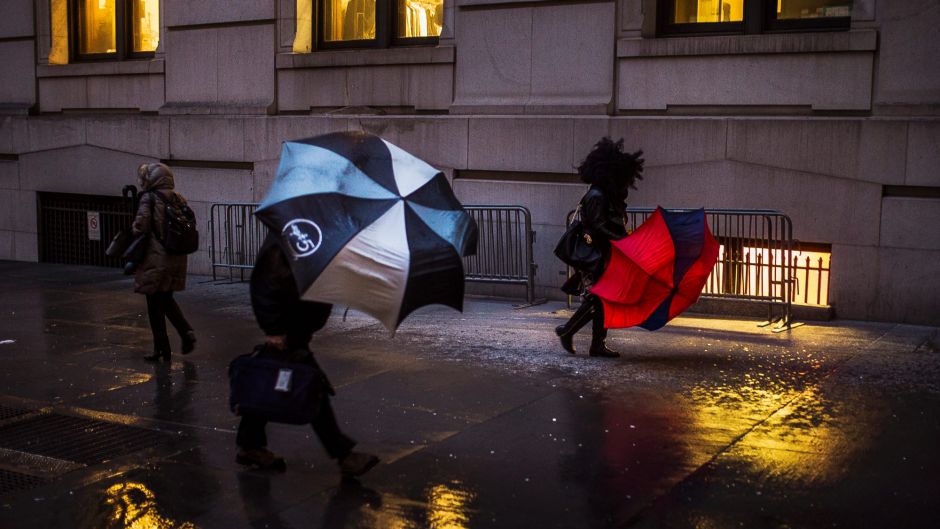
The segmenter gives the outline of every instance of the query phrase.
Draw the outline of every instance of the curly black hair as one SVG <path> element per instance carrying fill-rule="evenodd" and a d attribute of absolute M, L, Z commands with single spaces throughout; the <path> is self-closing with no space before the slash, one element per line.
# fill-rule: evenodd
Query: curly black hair
<path fill-rule="evenodd" d="M 596 184 L 604 186 L 614 185 L 623 189 L 631 188 L 636 189 L 635 182 L 643 179 L 642 175 L 644 159 L 641 158 L 642 150 L 631 153 L 623 152 L 624 142 L 622 138 L 615 142 L 609 137 L 604 137 L 594 145 L 591 151 L 577 169 L 581 180 L 588 184 Z"/>

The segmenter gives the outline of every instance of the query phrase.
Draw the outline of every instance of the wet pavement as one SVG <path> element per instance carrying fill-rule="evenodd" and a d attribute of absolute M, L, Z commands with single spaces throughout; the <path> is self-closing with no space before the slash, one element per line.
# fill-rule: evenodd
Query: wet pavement
<path fill-rule="evenodd" d="M 374 319 L 336 309 L 328 325 L 311 344 L 338 391 L 333 405 L 343 428 L 383 462 L 360 480 L 343 480 L 308 427 L 268 425 L 270 448 L 286 457 L 288 469 L 284 475 L 245 470 L 234 463 L 236 418 L 227 410 L 227 363 L 262 339 L 251 316 L 245 283 L 217 284 L 196 276 L 177 298 L 200 336 L 196 353 L 154 366 L 140 359 L 151 347 L 143 297 L 131 293 L 131 281 L 112 269 L 0 262 L 0 528 L 449 528 L 655 528 L 940 527 L 940 336 L 936 328 L 861 322 L 809 323 L 788 333 L 773 334 L 749 320 L 694 316 L 680 318 L 656 333 L 636 329 L 612 331 L 610 342 L 624 357 L 611 360 L 564 354 L 551 330 L 568 315 L 560 302 L 518 309 L 508 302 L 469 298 L 464 314 L 433 306 L 416 312 L 392 338 Z M 590 334 L 585 329 L 575 343 L 586 351 Z"/>

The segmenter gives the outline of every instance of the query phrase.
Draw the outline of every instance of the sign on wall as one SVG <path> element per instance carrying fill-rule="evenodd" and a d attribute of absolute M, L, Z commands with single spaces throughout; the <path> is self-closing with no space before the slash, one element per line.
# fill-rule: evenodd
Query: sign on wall
<path fill-rule="evenodd" d="M 101 239 L 100 216 L 98 211 L 87 211 L 87 225 L 88 239 L 94 241 L 100 241 Z"/>

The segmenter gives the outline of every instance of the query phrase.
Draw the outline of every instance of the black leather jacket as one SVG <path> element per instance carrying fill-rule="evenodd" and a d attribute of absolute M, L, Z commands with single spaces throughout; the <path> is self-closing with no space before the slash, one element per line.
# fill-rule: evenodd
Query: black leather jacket
<path fill-rule="evenodd" d="M 611 196 L 612 193 L 593 184 L 581 201 L 581 216 L 582 222 L 593 239 L 596 246 L 602 253 L 605 262 L 610 250 L 610 241 L 620 239 L 627 236 L 625 212 L 626 206 L 623 201 Z"/>

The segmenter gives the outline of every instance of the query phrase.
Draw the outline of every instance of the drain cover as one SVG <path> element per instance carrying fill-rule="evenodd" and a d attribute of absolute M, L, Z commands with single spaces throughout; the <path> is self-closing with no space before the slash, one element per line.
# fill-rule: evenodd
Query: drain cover
<path fill-rule="evenodd" d="M 170 440 L 172 436 L 150 430 L 92 419 L 54 414 L 46 414 L 0 427 L 0 447 L 89 465 L 96 464 L 143 449 L 153 447 Z"/>
<path fill-rule="evenodd" d="M 30 413 L 31 410 L 16 408 L 0 405 L 0 421 L 6 420 L 15 417 L 25 414 Z"/>
<path fill-rule="evenodd" d="M 0 469 L 0 495 L 6 494 L 11 492 L 33 488 L 48 483 L 49 480 L 42 478 L 3 469 Z"/>

